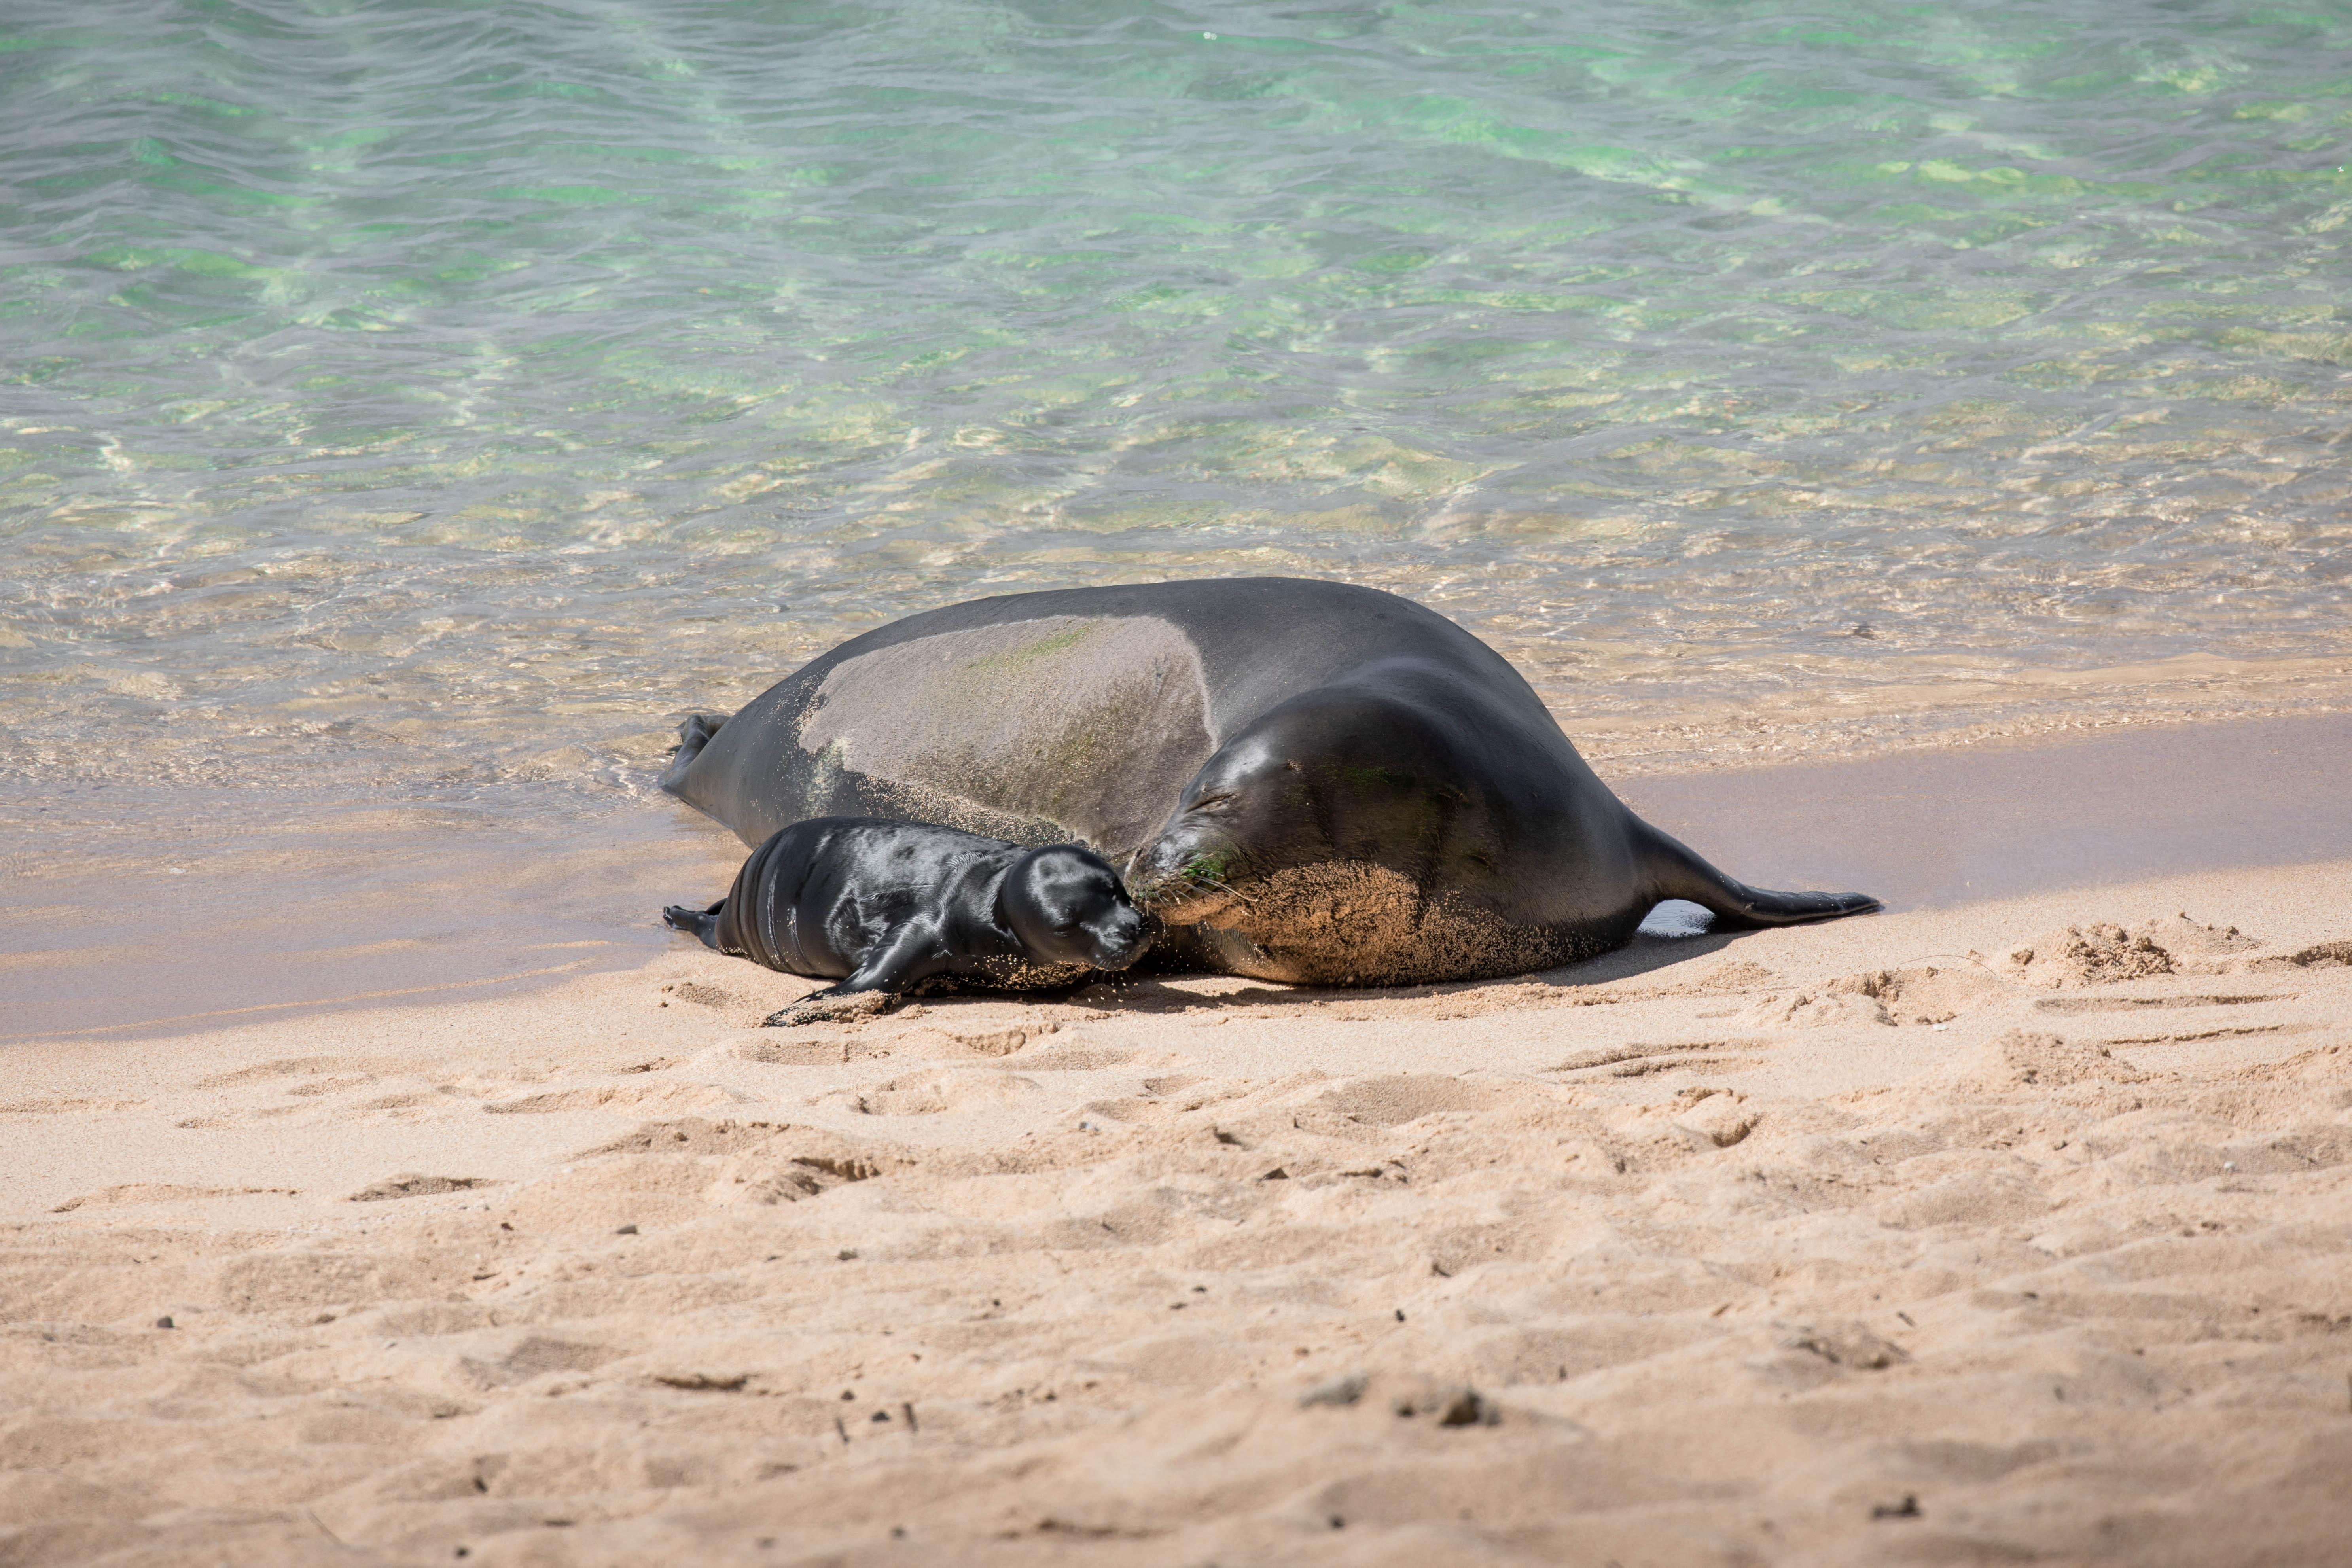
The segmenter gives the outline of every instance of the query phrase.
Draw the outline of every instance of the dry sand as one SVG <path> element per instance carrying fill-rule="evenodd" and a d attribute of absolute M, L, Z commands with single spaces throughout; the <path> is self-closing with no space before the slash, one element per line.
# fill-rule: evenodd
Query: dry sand
<path fill-rule="evenodd" d="M 0 1415 L 0 1563 L 2330 1563 L 2352 1552 L 2352 862 L 2189 875 L 1738 937 L 1645 938 L 1609 960 L 1519 983 L 1350 995 L 1217 980 L 1148 983 L 1050 1002 L 936 997 L 857 1027 L 760 1028 L 803 984 L 688 948 L 517 995 L 298 1016 L 149 1040 L 104 1034 L 14 1044 L 4 1104 L 5 1415 Z"/>

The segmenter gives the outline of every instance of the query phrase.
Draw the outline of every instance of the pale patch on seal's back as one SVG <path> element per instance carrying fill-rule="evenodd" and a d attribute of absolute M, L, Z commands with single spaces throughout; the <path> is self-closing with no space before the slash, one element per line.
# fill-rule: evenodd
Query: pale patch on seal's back
<path fill-rule="evenodd" d="M 827 672 L 798 730 L 804 751 L 923 804 L 928 818 L 1000 834 L 1006 819 L 1047 819 L 1081 841 L 1117 858 L 1144 842 L 1175 805 L 1137 781 L 1189 779 L 1212 753 L 1205 679 L 1197 650 L 1187 635 L 1160 617 L 1051 617 L 947 632 L 889 646 L 844 661 Z"/>

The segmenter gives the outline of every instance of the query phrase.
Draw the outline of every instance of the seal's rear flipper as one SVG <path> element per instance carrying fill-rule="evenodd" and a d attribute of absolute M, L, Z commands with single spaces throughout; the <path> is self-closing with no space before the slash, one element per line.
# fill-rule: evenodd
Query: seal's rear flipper
<path fill-rule="evenodd" d="M 687 773 L 708 742 L 727 723 L 729 715 L 690 714 L 679 726 L 680 742 L 671 753 L 673 759 L 658 779 L 659 786 L 668 793 L 678 794 Z"/>
<path fill-rule="evenodd" d="M 667 906 L 662 912 L 665 922 L 671 929 L 693 934 L 706 945 L 715 949 L 718 945 L 717 933 L 719 917 L 727 900 L 722 900 L 705 910 L 699 910 L 685 906 Z"/>
<path fill-rule="evenodd" d="M 1636 821 L 1657 899 L 1684 900 L 1707 909 L 1715 917 L 1715 930 L 1763 928 L 1810 922 L 1878 910 L 1883 907 L 1876 898 L 1861 893 L 1791 892 L 1755 889 L 1726 876 L 1672 837 Z"/>

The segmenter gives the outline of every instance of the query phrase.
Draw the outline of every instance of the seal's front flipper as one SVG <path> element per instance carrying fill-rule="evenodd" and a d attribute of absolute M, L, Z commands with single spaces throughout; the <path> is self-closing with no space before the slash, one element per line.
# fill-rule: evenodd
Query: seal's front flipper
<path fill-rule="evenodd" d="M 946 968 L 951 961 L 935 930 L 924 923 L 909 921 L 889 928 L 865 955 L 854 973 L 833 986 L 813 994 L 765 1020 L 772 1026 L 876 1016 L 894 1005 L 909 987 Z"/>
<path fill-rule="evenodd" d="M 672 760 L 660 776 L 657 784 L 667 793 L 677 794 L 687 773 L 712 737 L 728 722 L 728 715 L 691 714 L 679 726 L 680 742 L 672 751 Z"/>
<path fill-rule="evenodd" d="M 948 967 L 951 960 L 936 929 L 928 923 L 909 919 L 889 928 L 862 957 L 856 971 L 832 989 L 843 994 L 868 991 L 884 991 L 896 995 Z"/>
<path fill-rule="evenodd" d="M 1698 904 L 1713 912 L 1715 930 L 1752 929 L 1811 922 L 1881 910 L 1879 900 L 1866 894 L 1772 890 L 1752 888 L 1723 874 L 1675 838 L 1637 821 L 1636 826 L 1657 900 L 1676 899 Z"/>
<path fill-rule="evenodd" d="M 694 935 L 707 946 L 716 949 L 718 945 L 717 930 L 727 900 L 723 900 L 701 910 L 683 906 L 668 906 L 663 910 L 663 921 L 671 929 Z"/>
<path fill-rule="evenodd" d="M 763 1027 L 796 1026 L 823 1022 L 849 1022 L 879 1016 L 898 1005 L 901 999 L 898 994 L 877 990 L 845 993 L 838 985 L 811 994 L 763 1019 Z"/>

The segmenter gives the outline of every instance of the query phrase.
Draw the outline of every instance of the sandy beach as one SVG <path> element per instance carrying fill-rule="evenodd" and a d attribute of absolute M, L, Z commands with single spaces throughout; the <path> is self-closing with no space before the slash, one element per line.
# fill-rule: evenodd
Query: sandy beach
<path fill-rule="evenodd" d="M 1738 937 L 1648 935 L 1601 962 L 1510 982 L 1385 992 L 1312 992 L 1229 979 L 1148 980 L 1045 1000 L 933 996 L 863 1025 L 761 1028 L 805 984 L 677 943 L 530 984 L 14 1041 L 5 1103 L 6 1415 L 0 1417 L 0 1560 L 13 1564 L 827 1563 L 2322 1563 L 2352 1550 L 2352 914 L 2338 858 L 2149 874 Z M 732 851 L 714 837 L 663 874 L 716 876 Z"/>

